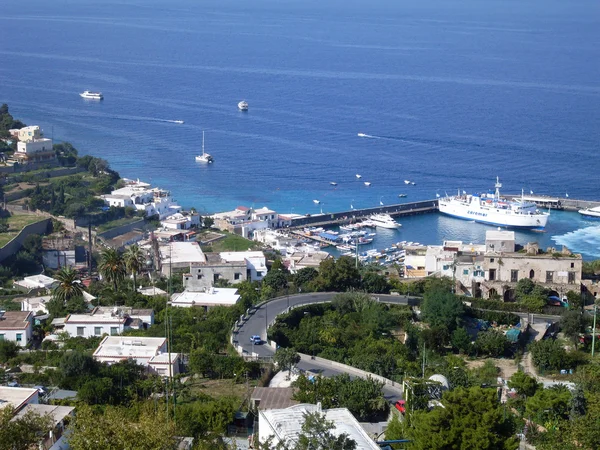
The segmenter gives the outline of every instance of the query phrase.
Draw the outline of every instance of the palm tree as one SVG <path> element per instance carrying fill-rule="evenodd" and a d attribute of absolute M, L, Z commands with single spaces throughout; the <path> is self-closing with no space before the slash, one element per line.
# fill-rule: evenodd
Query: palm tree
<path fill-rule="evenodd" d="M 115 249 L 107 248 L 102 251 L 101 256 L 101 261 L 98 268 L 100 273 L 107 281 L 112 283 L 115 292 L 117 292 L 118 283 L 123 280 L 127 272 L 124 260 L 122 254 Z"/>
<path fill-rule="evenodd" d="M 59 300 L 64 304 L 73 298 L 81 296 L 84 289 L 76 271 L 69 267 L 64 267 L 55 273 L 54 278 L 59 281 L 59 285 L 54 288 L 53 294 L 55 298 Z"/>
<path fill-rule="evenodd" d="M 126 250 L 123 256 L 126 267 L 128 271 L 132 273 L 133 278 L 133 282 L 134 292 L 137 288 L 137 275 L 141 270 L 144 264 L 145 260 L 144 254 L 138 245 L 133 244 Z"/>

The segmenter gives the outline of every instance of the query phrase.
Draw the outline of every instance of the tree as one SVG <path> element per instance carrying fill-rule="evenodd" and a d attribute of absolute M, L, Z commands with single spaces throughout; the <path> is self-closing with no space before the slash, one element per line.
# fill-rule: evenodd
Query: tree
<path fill-rule="evenodd" d="M 114 291 L 116 294 L 118 287 L 118 283 L 122 281 L 126 274 L 126 266 L 122 255 L 115 249 L 107 248 L 102 251 L 101 256 L 101 261 L 98 268 L 103 277 L 109 282 L 113 284 Z"/>
<path fill-rule="evenodd" d="M 108 450 L 117 449 L 140 450 L 152 449 L 159 450 L 173 450 L 177 448 L 177 442 L 175 438 L 176 431 L 173 422 L 166 419 L 164 408 L 155 409 L 149 405 L 142 405 L 139 417 L 133 416 L 127 408 L 109 406 L 104 409 L 104 413 L 97 413 L 88 405 L 80 404 L 77 409 L 77 413 L 71 427 L 72 432 L 69 438 L 70 447 L 74 450 L 87 450 L 92 448 L 96 450 Z"/>
<path fill-rule="evenodd" d="M 128 247 L 123 256 L 124 262 L 127 270 L 132 273 L 133 279 L 133 290 L 136 291 L 137 289 L 137 274 L 141 271 L 144 266 L 145 261 L 145 257 L 141 249 L 138 245 L 134 244 Z"/>
<path fill-rule="evenodd" d="M 535 341 L 530 346 L 530 350 L 534 364 L 541 370 L 557 370 L 562 368 L 568 364 L 566 351 L 562 345 L 558 341 L 551 339 L 547 339 L 545 340 Z"/>
<path fill-rule="evenodd" d="M 483 353 L 492 357 L 498 357 L 503 355 L 508 349 L 510 345 L 504 334 L 500 331 L 490 329 L 490 330 L 479 333 L 475 342 L 475 346 L 478 352 Z"/>
<path fill-rule="evenodd" d="M 386 278 L 385 277 L 374 272 L 371 271 L 364 274 L 362 281 L 362 288 L 367 292 L 372 293 L 376 293 L 389 294 L 391 288 Z"/>
<path fill-rule="evenodd" d="M 298 440 L 294 450 L 327 450 L 331 449 L 342 450 L 353 450 L 357 448 L 357 443 L 345 433 L 336 435 L 331 432 L 335 429 L 335 424 L 331 421 L 326 420 L 324 414 L 318 412 L 304 413 L 304 422 L 302 425 L 302 433 L 298 436 Z"/>
<path fill-rule="evenodd" d="M 360 274 L 353 259 L 346 256 L 342 256 L 336 260 L 332 259 L 327 259 L 321 262 L 319 268 L 319 275 L 314 281 L 316 288 L 321 291 L 335 291 L 342 292 L 351 289 L 357 289 L 360 285 Z"/>
<path fill-rule="evenodd" d="M 462 353 L 469 354 L 471 350 L 472 346 L 471 342 L 471 338 L 466 328 L 460 327 L 455 330 L 452 334 L 451 341 L 454 348 Z"/>
<path fill-rule="evenodd" d="M 270 270 L 267 274 L 262 280 L 262 284 L 271 288 L 275 293 L 286 287 L 288 282 L 287 280 L 287 276 L 285 272 L 280 270 Z"/>
<path fill-rule="evenodd" d="M 29 253 L 34 256 L 40 257 L 42 250 L 42 239 L 40 235 L 34 234 L 26 237 L 23 243 L 23 249 Z"/>
<path fill-rule="evenodd" d="M 450 292 L 442 289 L 436 286 L 424 294 L 421 310 L 423 319 L 433 326 L 444 326 L 450 333 L 460 325 L 462 315 L 464 314 L 464 306 L 461 300 L 456 296 Z"/>
<path fill-rule="evenodd" d="M 202 223 L 203 227 L 207 228 L 211 228 L 214 224 L 214 219 L 211 217 L 203 217 Z"/>
<path fill-rule="evenodd" d="M 291 371 L 294 365 L 298 363 L 301 359 L 299 355 L 294 348 L 278 348 L 275 354 L 274 359 L 278 366 L 283 370 L 288 370 L 289 374 L 288 377 L 291 377 Z"/>
<path fill-rule="evenodd" d="M 566 311 L 561 317 L 560 322 L 560 327 L 567 337 L 570 338 L 575 346 L 576 348 L 579 341 L 580 334 L 585 331 L 586 323 L 585 317 L 579 309 Z"/>
<path fill-rule="evenodd" d="M 583 298 L 582 294 L 571 290 L 566 293 L 566 295 L 568 304 L 570 309 L 579 309 L 583 310 L 584 304 Z"/>
<path fill-rule="evenodd" d="M 54 288 L 53 297 L 64 304 L 73 298 L 77 297 L 81 297 L 84 290 L 84 287 L 81 282 L 76 271 L 69 267 L 64 267 L 55 273 L 54 278 L 60 283 Z"/>
<path fill-rule="evenodd" d="M 84 381 L 85 383 L 87 377 L 98 374 L 99 368 L 99 363 L 90 355 L 77 351 L 64 353 L 59 364 L 59 368 L 62 374 L 61 387 L 68 389 L 73 388 L 78 388 Z"/>
<path fill-rule="evenodd" d="M 521 396 L 526 397 L 532 397 L 541 386 L 536 380 L 536 379 L 527 374 L 523 372 L 517 372 L 512 375 L 508 382 L 508 386 L 513 389 Z"/>
<path fill-rule="evenodd" d="M 52 429 L 53 421 L 50 415 L 41 416 L 31 411 L 29 411 L 13 419 L 14 413 L 12 406 L 10 405 L 0 409 L 0 450 L 28 450 L 34 448 L 38 448 L 42 437 Z"/>
<path fill-rule="evenodd" d="M 294 276 L 294 283 L 296 287 L 304 289 L 318 277 L 318 272 L 315 268 L 311 267 L 304 267 L 296 272 Z"/>
<path fill-rule="evenodd" d="M 9 360 L 17 356 L 19 348 L 15 342 L 4 340 L 0 340 L 0 364 L 4 364 Z"/>
<path fill-rule="evenodd" d="M 545 389 L 541 389 L 537 390 L 534 396 L 528 398 L 526 404 L 526 416 L 531 418 L 541 424 L 544 424 L 547 420 L 567 419 L 570 411 L 569 405 L 571 400 L 571 395 L 567 387 L 563 385 L 558 385 Z"/>
<path fill-rule="evenodd" d="M 460 388 L 445 392 L 441 401 L 444 407 L 437 407 L 428 412 L 420 411 L 413 413 L 410 421 L 410 425 L 405 427 L 405 436 L 413 441 L 410 448 L 418 450 L 473 449 L 497 449 L 512 450 L 518 448 L 518 442 L 514 436 L 516 428 L 511 416 L 505 416 L 497 397 L 495 390 L 474 387 L 467 389 Z"/>
<path fill-rule="evenodd" d="M 528 295 L 531 295 L 535 287 L 535 283 L 531 279 L 527 278 L 521 278 L 517 283 L 515 290 L 515 294 L 517 298 Z"/>

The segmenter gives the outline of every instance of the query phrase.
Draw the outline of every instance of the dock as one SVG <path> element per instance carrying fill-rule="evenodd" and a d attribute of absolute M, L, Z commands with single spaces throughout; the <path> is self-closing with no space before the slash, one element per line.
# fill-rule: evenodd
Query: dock
<path fill-rule="evenodd" d="M 334 213 L 309 215 L 292 219 L 290 228 L 299 228 L 309 226 L 314 226 L 341 225 L 355 222 L 368 218 L 372 215 L 385 213 L 393 217 L 400 217 L 419 214 L 429 213 L 437 211 L 438 207 L 437 199 L 398 204 L 381 206 L 371 208 L 359 209 Z"/>
<path fill-rule="evenodd" d="M 514 195 L 505 195 L 506 198 L 511 199 L 518 199 L 523 198 L 523 200 L 535 203 L 540 209 L 547 209 L 571 211 L 578 211 L 578 210 L 600 206 L 600 201 L 596 201 L 573 199 L 566 197 L 556 197 L 544 195 L 524 195 L 518 194 Z"/>

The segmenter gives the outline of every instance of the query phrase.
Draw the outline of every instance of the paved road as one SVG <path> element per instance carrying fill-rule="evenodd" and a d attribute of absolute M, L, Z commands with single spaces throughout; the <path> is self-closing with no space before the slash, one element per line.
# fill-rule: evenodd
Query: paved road
<path fill-rule="evenodd" d="M 330 302 L 337 293 L 309 293 L 276 298 L 252 310 L 247 318 L 234 334 L 234 345 L 240 345 L 244 354 L 253 355 L 260 357 L 270 357 L 274 355 L 275 350 L 269 345 L 265 343 L 259 345 L 251 344 L 250 336 L 257 335 L 265 342 L 267 337 L 266 333 L 267 327 L 271 325 L 279 315 L 285 312 L 291 307 L 298 307 L 302 305 Z M 342 368 L 334 367 L 326 360 L 314 360 L 309 357 L 304 357 L 297 365 L 298 369 L 306 371 L 314 371 L 326 376 L 334 376 L 345 372 Z M 385 303 L 406 304 L 412 299 L 405 296 L 376 294 L 372 296 Z M 393 386 L 385 385 L 383 391 L 386 398 L 392 403 L 401 398 L 401 390 L 399 385 Z"/>

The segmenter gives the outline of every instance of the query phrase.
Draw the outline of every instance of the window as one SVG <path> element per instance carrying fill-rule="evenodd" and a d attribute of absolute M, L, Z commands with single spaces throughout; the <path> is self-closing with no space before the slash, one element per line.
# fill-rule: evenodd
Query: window
<path fill-rule="evenodd" d="M 574 268 L 575 264 L 572 262 L 570 265 L 571 268 Z"/>
<path fill-rule="evenodd" d="M 85 327 L 77 327 L 77 336 L 84 336 L 85 334 Z"/>
<path fill-rule="evenodd" d="M 535 275 L 535 271 L 532 269 L 531 271 L 530 269 L 529 276 L 530 279 L 534 279 Z"/>
<path fill-rule="evenodd" d="M 568 272 L 568 283 L 570 284 L 574 284 L 575 282 L 575 272 Z"/>
<path fill-rule="evenodd" d="M 119 330 L 118 327 L 111 327 L 110 330 L 110 334 L 113 335 L 117 335 L 119 334 Z"/>
<path fill-rule="evenodd" d="M 490 263 L 493 263 L 494 262 L 494 258 L 490 258 Z"/>
<path fill-rule="evenodd" d="M 202 279 L 203 275 L 200 273 L 198 273 L 197 278 L 198 280 Z"/>
<path fill-rule="evenodd" d="M 444 271 L 448 270 L 449 266 L 447 265 L 443 265 L 443 269 Z"/>
<path fill-rule="evenodd" d="M 554 272 L 552 271 L 546 271 L 546 283 L 551 283 L 553 282 L 553 278 Z"/>
<path fill-rule="evenodd" d="M 4 336 L 4 334 L 0 334 L 0 341 L 3 341 L 4 339 L 5 334 Z"/>
<path fill-rule="evenodd" d="M 102 327 L 94 327 L 94 335 L 96 336 L 100 336 L 102 333 Z"/>
<path fill-rule="evenodd" d="M 463 271 L 463 275 L 467 275 L 469 274 L 469 270 L 468 269 L 464 269 Z"/>
<path fill-rule="evenodd" d="M 518 282 L 518 270 L 511 270 L 511 282 Z"/>
<path fill-rule="evenodd" d="M 16 334 L 16 340 L 17 342 L 21 342 L 22 340 L 22 335 L 23 334 L 20 333 Z"/>
<path fill-rule="evenodd" d="M 489 279 L 490 281 L 494 281 L 496 278 L 496 269 L 489 269 Z"/>
<path fill-rule="evenodd" d="M 234 280 L 239 280 L 241 277 L 241 273 L 235 273 L 234 276 Z"/>
<path fill-rule="evenodd" d="M 214 281 L 215 282 L 220 279 L 220 274 L 217 273 L 213 275 L 215 276 L 213 277 Z"/>

